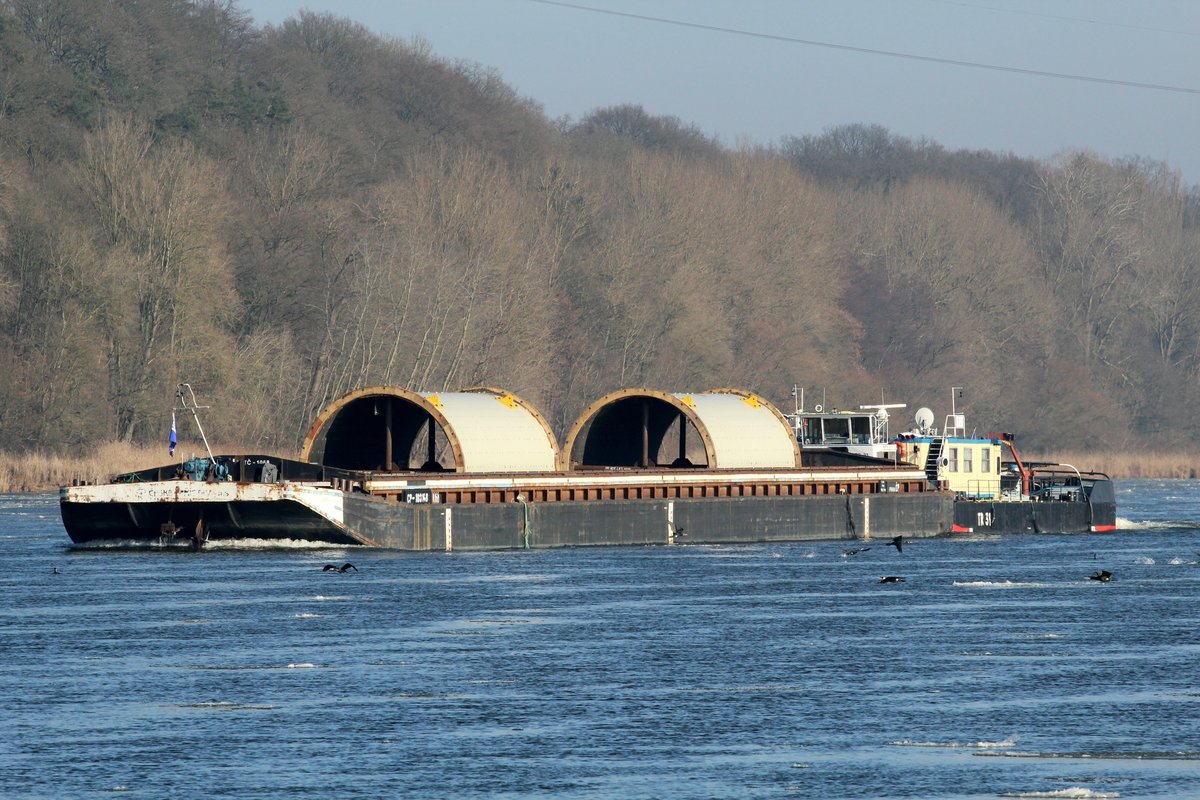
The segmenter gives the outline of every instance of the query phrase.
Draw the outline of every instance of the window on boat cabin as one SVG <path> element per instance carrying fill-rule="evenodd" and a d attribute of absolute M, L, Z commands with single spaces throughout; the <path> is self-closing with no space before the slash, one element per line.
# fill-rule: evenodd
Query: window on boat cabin
<path fill-rule="evenodd" d="M 852 442 L 860 444 L 866 444 L 870 443 L 871 431 L 871 418 L 868 416 L 851 417 L 851 424 Z"/>
<path fill-rule="evenodd" d="M 973 448 L 969 447 L 965 447 L 963 450 L 963 471 L 966 473 L 973 473 Z"/>
<path fill-rule="evenodd" d="M 951 447 L 949 450 L 949 468 L 951 472 L 958 472 L 958 447 Z"/>
<path fill-rule="evenodd" d="M 825 442 L 846 443 L 850 441 L 850 420 L 846 418 L 827 418 L 823 420 L 824 424 L 824 437 Z"/>
<path fill-rule="evenodd" d="M 981 448 L 980 469 L 982 472 L 986 472 L 990 463 L 990 448 L 986 447 Z"/>

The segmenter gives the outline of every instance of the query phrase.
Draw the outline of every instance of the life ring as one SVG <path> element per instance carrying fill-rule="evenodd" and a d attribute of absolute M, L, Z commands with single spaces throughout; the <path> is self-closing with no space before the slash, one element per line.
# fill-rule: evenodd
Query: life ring
<path fill-rule="evenodd" d="M 903 442 L 898 440 L 896 443 L 897 460 L 903 460 L 905 456 L 905 446 Z"/>

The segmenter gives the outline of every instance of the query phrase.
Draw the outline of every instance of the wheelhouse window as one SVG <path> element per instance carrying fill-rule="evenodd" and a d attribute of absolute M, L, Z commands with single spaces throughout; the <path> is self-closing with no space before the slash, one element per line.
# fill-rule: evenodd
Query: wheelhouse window
<path fill-rule="evenodd" d="M 959 472 L 958 447 L 951 447 L 949 450 L 949 455 L 948 459 L 949 463 L 949 470 L 952 472 Z"/>
<path fill-rule="evenodd" d="M 963 450 L 963 471 L 966 473 L 973 473 L 973 448 L 965 447 Z"/>
<path fill-rule="evenodd" d="M 986 472 L 991 462 L 990 459 L 990 448 L 984 446 L 981 450 L 980 467 L 982 471 Z"/>
<path fill-rule="evenodd" d="M 850 420 L 846 418 L 828 418 L 823 420 L 824 426 L 824 441 L 828 443 L 835 443 L 842 444 L 851 442 L 850 433 Z"/>

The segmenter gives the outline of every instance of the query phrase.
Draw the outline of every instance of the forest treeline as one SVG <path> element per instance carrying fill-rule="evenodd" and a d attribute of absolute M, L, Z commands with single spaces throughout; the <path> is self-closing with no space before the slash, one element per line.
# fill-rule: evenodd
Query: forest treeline
<path fill-rule="evenodd" d="M 537 405 L 561 434 L 589 402 L 616 388 L 642 386 L 685 392 L 728 386 L 752 389 L 788 408 L 794 383 L 842 407 L 883 399 L 947 412 L 951 387 L 966 387 L 963 409 L 981 430 L 1008 429 L 1039 448 L 1122 449 L 1194 447 L 1200 437 L 1200 195 L 1166 164 L 1069 152 L 1046 163 L 990 152 L 953 151 L 858 123 L 757 147 L 730 148 L 685 122 L 629 105 L 598 109 L 579 120 L 552 120 L 485 66 L 441 59 L 420 41 L 389 40 L 336 16 L 303 13 L 277 26 L 256 27 L 236 2 L 201 0 L 0 0 L 0 450 L 67 450 L 105 441 L 165 442 L 177 382 L 196 387 L 210 437 L 256 448 L 291 450 L 321 405 L 354 388 L 385 383 L 425 391 L 487 384 L 511 389 Z"/>

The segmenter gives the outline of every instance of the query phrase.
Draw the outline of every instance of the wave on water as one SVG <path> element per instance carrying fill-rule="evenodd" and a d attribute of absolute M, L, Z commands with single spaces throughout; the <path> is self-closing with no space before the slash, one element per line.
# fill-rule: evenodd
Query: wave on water
<path fill-rule="evenodd" d="M 242 539 L 209 539 L 204 546 L 205 550 L 237 551 L 242 550 L 254 551 L 271 550 L 351 550 L 365 548 L 361 545 L 350 545 L 327 542 L 292 539 L 270 539 L 244 538 Z M 67 549 L 76 550 L 191 550 L 191 541 L 185 538 L 164 537 L 156 539 L 114 538 L 93 540 L 86 542 L 69 544 Z"/>
<path fill-rule="evenodd" d="M 1036 652 L 1024 652 L 1010 651 L 1006 652 L 988 651 L 963 651 L 958 654 L 963 657 L 972 658 L 1022 659 L 1047 659 L 1054 660 L 1064 658 L 1063 654 Z"/>
<path fill-rule="evenodd" d="M 316 601 L 330 601 L 334 602 L 349 601 L 353 599 L 351 596 L 331 596 L 315 595 L 312 599 Z"/>
<path fill-rule="evenodd" d="M 1140 556 L 1134 560 L 1134 564 L 1141 565 L 1155 565 L 1156 561 L 1152 557 L 1144 556 Z"/>
<path fill-rule="evenodd" d="M 934 742 L 903 740 L 897 740 L 888 743 L 894 746 L 932 748 L 965 749 L 988 750 L 1009 748 L 1017 746 L 1016 737 L 1010 737 L 1004 740 L 996 741 L 956 742 Z"/>
<path fill-rule="evenodd" d="M 85 542 L 68 544 L 67 549 L 80 551 L 95 550 L 190 550 L 190 545 L 185 539 L 127 539 L 115 538 L 113 539 L 98 539 Z"/>
<path fill-rule="evenodd" d="M 513 573 L 509 574 L 501 573 L 465 577 L 460 581 L 441 581 L 445 582 L 481 583 L 511 582 L 543 582 L 557 579 L 559 575 L 549 574 L 527 573 Z"/>
<path fill-rule="evenodd" d="M 290 618 L 295 619 L 310 619 L 319 618 L 323 615 L 312 613 L 298 613 L 290 616 Z"/>
<path fill-rule="evenodd" d="M 697 693 L 801 693 L 811 691 L 808 687 L 798 685 L 780 684 L 766 684 L 762 685 L 732 686 L 704 686 L 686 687 L 679 689 L 680 692 Z"/>
<path fill-rule="evenodd" d="M 1013 638 L 1022 639 L 1044 640 L 1053 639 L 1060 639 L 1067 638 L 1067 634 L 1055 633 L 1041 633 L 1031 632 L 1029 633 L 1015 634 Z"/>
<path fill-rule="evenodd" d="M 275 710 L 279 706 L 269 705 L 260 705 L 236 703 L 227 701 L 207 701 L 202 702 L 182 704 L 180 707 L 184 708 L 204 710 L 232 711 L 241 710 Z"/>
<path fill-rule="evenodd" d="M 1139 530 L 1144 531 L 1174 529 L 1182 529 L 1193 530 L 1200 529 L 1200 520 L 1132 520 L 1118 516 L 1116 521 L 1117 530 Z"/>
<path fill-rule="evenodd" d="M 365 545 L 351 545 L 328 542 L 293 539 L 261 539 L 244 538 L 240 539 L 210 539 L 206 544 L 204 549 L 237 550 L 271 550 L 282 549 L 313 550 L 344 550 L 351 551 L 365 548 Z"/>
<path fill-rule="evenodd" d="M 289 663 L 285 665 L 275 664 L 246 664 L 242 665 L 232 664 L 200 665 L 202 664 L 186 665 L 179 668 L 190 670 L 203 671 L 272 671 L 282 669 L 316 669 L 316 664 L 305 662 Z"/>
<path fill-rule="evenodd" d="M 1000 589 L 1017 588 L 1053 588 L 1054 584 L 1035 582 L 1026 582 L 1007 580 L 1002 581 L 953 581 L 952 585 L 956 587 L 977 588 L 996 588 Z"/>
<path fill-rule="evenodd" d="M 1010 758 L 1039 759 L 1117 760 L 1172 760 L 1191 761 L 1200 760 L 1200 751 L 1001 751 L 983 751 L 974 755 Z"/>
<path fill-rule="evenodd" d="M 1002 793 L 999 797 L 1012 798 L 1062 798 L 1092 800 L 1098 800 L 1106 798 L 1120 798 L 1121 794 L 1108 792 L 1100 792 L 1082 787 L 1070 787 L 1058 790 Z"/>

